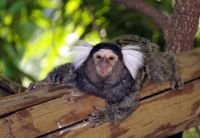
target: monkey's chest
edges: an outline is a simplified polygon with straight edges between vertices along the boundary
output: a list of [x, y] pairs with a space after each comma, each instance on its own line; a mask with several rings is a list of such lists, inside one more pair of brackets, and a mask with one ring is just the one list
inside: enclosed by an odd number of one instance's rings
[[113, 102], [122, 100], [123, 98], [127, 96], [134, 91], [131, 90], [133, 90], [134, 84], [132, 79], [124, 79], [114, 84], [110, 83], [105, 81], [105, 82], [96, 83], [92, 82], [86, 78], [82, 78], [79, 82], [79, 89], [84, 92], [90, 94], [104, 98], [108, 102]]

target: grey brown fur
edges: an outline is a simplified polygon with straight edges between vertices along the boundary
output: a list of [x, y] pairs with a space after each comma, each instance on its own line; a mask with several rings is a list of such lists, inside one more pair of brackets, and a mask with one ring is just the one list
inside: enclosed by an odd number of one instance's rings
[[[138, 45], [142, 48], [141, 49], [145, 56], [144, 70], [141, 76], [145, 76], [145, 80], [144, 81], [148, 83], [149, 81], [162, 82], [167, 81], [171, 81], [172, 83], [172, 88], [174, 84], [175, 85], [180, 88], [182, 84], [181, 79], [178, 73], [178, 67], [176, 59], [176, 57], [172, 51], [161, 52], [159, 49], [159, 48], [160, 47], [155, 44], [144, 38], [139, 37], [134, 35], [124, 35], [114, 39], [113, 42], [123, 47], [124, 46], [128, 44], [137, 45]], [[144, 84], [146, 83], [142, 83], [142, 85]]]
[[[114, 67], [111, 75], [105, 79], [99, 78], [95, 71], [95, 66], [91, 57], [88, 57], [86, 61], [82, 65], [79, 69], [74, 69], [73, 65], [69, 63], [61, 66], [55, 69], [49, 73], [47, 77], [40, 82], [48, 82], [58, 84], [69, 84], [74, 86], [78, 88], [82, 91], [86, 93], [95, 95], [104, 98], [107, 102], [107, 108], [99, 110], [89, 116], [89, 121], [97, 123], [108, 121], [115, 123], [127, 117], [131, 112], [135, 110], [138, 104], [139, 100], [139, 92], [142, 86], [150, 81], [155, 81], [160, 82], [167, 81], [171, 81], [178, 85], [181, 84], [180, 79], [177, 72], [176, 66], [176, 61], [175, 57], [173, 53], [168, 51], [166, 52], [160, 52], [158, 46], [152, 43], [148, 40], [137, 36], [129, 35], [121, 36], [113, 40], [110, 42], [118, 45], [122, 47], [130, 44], [133, 45], [138, 45], [141, 47], [140, 50], [145, 56], [144, 64], [139, 70], [135, 79], [132, 78], [129, 72], [122, 61], [123, 60], [118, 60]], [[40, 83], [35, 83], [34, 85], [30, 85], [29, 89], [38, 88]]]

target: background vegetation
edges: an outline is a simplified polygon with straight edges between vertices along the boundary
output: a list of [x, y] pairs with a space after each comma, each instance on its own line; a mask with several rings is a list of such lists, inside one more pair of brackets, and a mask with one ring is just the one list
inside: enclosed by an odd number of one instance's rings
[[[136, 11], [126, 9], [122, 6], [116, 5], [107, 0], [27, 0], [1, 0], [0, 3], [0, 75], [1, 75], [22, 84], [26, 87], [31, 81], [35, 81], [44, 78], [47, 73], [54, 67], [60, 64], [65, 63], [70, 61], [70, 56], [69, 49], [75, 41], [81, 39], [94, 44], [103, 40], [108, 40], [122, 34], [135, 34], [149, 39], [163, 47], [164, 45], [162, 34], [158, 28], [148, 17], [144, 16]], [[174, 0], [145, 0], [150, 4], [158, 9], [168, 16], [171, 13], [174, 5]], [[194, 47], [200, 46], [200, 25], [196, 37]], [[195, 137], [194, 128], [191, 132], [185, 133], [185, 137]]]

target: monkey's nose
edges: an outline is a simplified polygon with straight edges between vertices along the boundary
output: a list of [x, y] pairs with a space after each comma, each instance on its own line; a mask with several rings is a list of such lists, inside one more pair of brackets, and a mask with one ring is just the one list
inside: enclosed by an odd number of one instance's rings
[[108, 64], [104, 59], [103, 61], [101, 61], [99, 65], [100, 67], [100, 68], [104, 69], [108, 68], [109, 65]]

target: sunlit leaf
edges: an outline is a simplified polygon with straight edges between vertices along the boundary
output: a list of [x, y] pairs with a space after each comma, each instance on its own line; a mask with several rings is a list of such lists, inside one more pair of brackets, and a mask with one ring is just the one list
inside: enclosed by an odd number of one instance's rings
[[40, 27], [46, 29], [50, 26], [50, 25], [49, 21], [45, 18], [42, 12], [43, 11], [37, 10], [33, 10], [31, 15], [31, 19]]
[[60, 5], [61, 1], [59, 0], [39, 0], [38, 2], [40, 6], [42, 6], [44, 8], [56, 8]]
[[68, 15], [72, 14], [77, 8], [78, 10], [79, 5], [80, 7], [81, 0], [69, 0], [65, 6], [65, 14]]
[[5, 25], [9, 26], [12, 22], [12, 16], [11, 15], [7, 15], [4, 17], [4, 21]]

